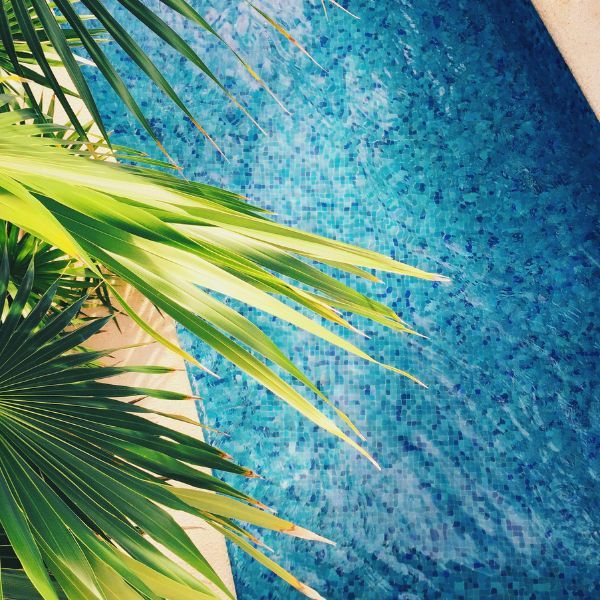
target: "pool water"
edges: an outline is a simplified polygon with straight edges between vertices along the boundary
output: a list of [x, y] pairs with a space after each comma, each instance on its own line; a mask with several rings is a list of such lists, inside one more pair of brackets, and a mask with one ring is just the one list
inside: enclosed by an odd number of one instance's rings
[[[359, 284], [360, 289], [389, 304], [429, 339], [404, 337], [364, 323], [371, 338], [362, 344], [367, 351], [423, 378], [429, 389], [362, 362], [254, 310], [243, 311], [268, 332], [361, 428], [383, 472], [316, 428], [182, 330], [182, 344], [223, 377], [217, 381], [191, 369], [193, 388], [204, 397], [203, 419], [232, 435], [217, 443], [267, 479], [241, 483], [246, 490], [279, 509], [278, 513], [337, 541], [336, 547], [315, 545], [285, 536], [263, 535], [280, 562], [329, 599], [462, 598], [600, 598], [600, 575], [598, 349], [598, 197], [600, 190], [600, 128], [529, 1], [349, 1], [343, 4], [360, 17], [357, 21], [329, 4], [327, 19], [319, 1], [264, 1], [326, 70], [321, 70], [261, 23], [242, 2], [212, 9], [205, 0], [193, 3], [255, 64], [292, 114], [287, 116], [265, 93], [251, 84], [227, 53], [187, 26], [186, 38], [210, 52], [210, 65], [248, 106], [270, 135], [262, 135], [190, 66], [176, 58], [139, 27], [136, 37], [154, 48], [158, 63], [229, 157], [226, 163], [124, 58], [122, 68], [186, 176], [226, 186], [275, 211], [282, 222], [371, 248], [452, 278], [447, 286], [383, 275], [383, 284]], [[230, 548], [237, 593], [242, 600], [300, 598], [298, 594], [236, 548]], [[134, 120], [122, 117], [104, 83], [91, 75], [118, 139], [131, 144], [140, 134]], [[181, 29], [185, 24], [162, 9], [167, 19]]]

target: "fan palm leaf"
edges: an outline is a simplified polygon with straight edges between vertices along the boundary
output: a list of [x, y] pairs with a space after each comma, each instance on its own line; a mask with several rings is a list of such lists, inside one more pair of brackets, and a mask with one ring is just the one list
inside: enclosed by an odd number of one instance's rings
[[[391, 309], [339, 282], [308, 262], [330, 264], [373, 278], [365, 269], [377, 269], [433, 280], [443, 279], [373, 252], [278, 224], [235, 194], [180, 178], [146, 166], [126, 166], [92, 159], [60, 146], [60, 140], [39, 136], [49, 128], [23, 122], [34, 115], [28, 109], [0, 114], [0, 215], [93, 268], [99, 262], [108, 272], [128, 282], [160, 309], [317, 424], [350, 444], [363, 454], [372, 458], [358, 443], [257, 356], [261, 356], [297, 379], [323, 400], [328, 399], [263, 332], [242, 315], [210, 293], [223, 294], [309, 332], [361, 358], [379, 364], [356, 345], [294, 307], [294, 303], [345, 328], [355, 329], [340, 312], [365, 316], [400, 332], [412, 332]], [[148, 328], [113, 290], [122, 307], [143, 327]], [[393, 366], [381, 365], [419, 382], [415, 377]], [[338, 409], [337, 414], [358, 434], [348, 418]], [[177, 350], [187, 359], [203, 366], [181, 350]], [[283, 276], [295, 278], [296, 283], [283, 280]]]
[[72, 257], [65, 255], [63, 251], [39, 240], [30, 234], [9, 223], [0, 223], [0, 248], [6, 248], [9, 265], [8, 305], [14, 299], [32, 258], [35, 266], [35, 275], [30, 296], [30, 302], [37, 302], [54, 281], [59, 281], [53, 307], [63, 307], [75, 301], [84, 294], [92, 294], [94, 298], [110, 307], [110, 300], [103, 279], [91, 270], [80, 264]]
[[[29, 582], [45, 600], [66, 596], [74, 600], [93, 598], [107, 599], [211, 599], [230, 595], [226, 587], [168, 510], [184, 511], [201, 519], [244, 548], [301, 591], [314, 598], [319, 595], [273, 563], [249, 542], [258, 541], [235, 522], [240, 521], [312, 540], [328, 541], [259, 508], [260, 503], [197, 467], [253, 476], [251, 471], [232, 462], [224, 452], [204, 442], [147, 419], [156, 413], [136, 402], [141, 396], [177, 401], [187, 400], [184, 394], [108, 383], [105, 379], [128, 372], [163, 373], [169, 369], [158, 367], [108, 367], [98, 364], [104, 353], [81, 350], [79, 346], [103, 327], [109, 317], [95, 320], [75, 328], [71, 326], [84, 298], [44, 321], [60, 283], [53, 284], [28, 313], [23, 312], [31, 299], [35, 265], [32, 260], [0, 324], [0, 542], [0, 557], [7, 572], [0, 573], [6, 598], [23, 597]], [[0, 267], [0, 307], [6, 302], [9, 280], [9, 264], [6, 251]], [[196, 577], [165, 555], [152, 541], [156, 541], [203, 577]], [[175, 488], [174, 483], [186, 484], [187, 488]]]

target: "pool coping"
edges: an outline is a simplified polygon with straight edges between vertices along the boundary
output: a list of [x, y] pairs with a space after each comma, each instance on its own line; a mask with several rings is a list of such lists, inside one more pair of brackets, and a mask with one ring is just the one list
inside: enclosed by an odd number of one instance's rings
[[531, 0], [534, 6], [596, 116], [600, 121], [600, 34], [600, 2], [596, 0]]
[[[144, 346], [119, 350], [112, 353], [106, 364], [133, 365], [154, 365], [170, 367], [174, 371], [164, 374], [128, 373], [106, 381], [133, 386], [169, 390], [193, 395], [183, 358], [154, 340], [147, 334], [130, 317], [121, 315], [109, 323], [87, 343], [87, 347], [95, 349], [108, 349], [140, 344]], [[194, 544], [215, 570], [230, 591], [235, 597], [235, 586], [225, 538], [201, 519], [187, 513], [167, 509], [191, 539]], [[130, 286], [119, 286], [121, 294], [129, 305], [156, 331], [171, 342], [178, 344], [175, 322], [170, 318], [163, 315], [141, 294]], [[139, 403], [153, 410], [183, 416], [198, 422], [195, 400], [173, 401], [148, 398]], [[201, 426], [156, 416], [151, 420], [200, 440], [204, 439]], [[166, 555], [188, 570], [194, 571], [176, 556], [162, 548]], [[100, 315], [105, 314], [105, 309], [101, 308], [89, 313]], [[172, 484], [185, 487], [176, 481]], [[209, 473], [210, 469], [201, 469]]]

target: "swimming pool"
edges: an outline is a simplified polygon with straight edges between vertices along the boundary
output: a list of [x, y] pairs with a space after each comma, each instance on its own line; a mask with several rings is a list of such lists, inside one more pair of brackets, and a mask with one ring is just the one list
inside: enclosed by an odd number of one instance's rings
[[[191, 370], [193, 387], [206, 399], [202, 409], [209, 424], [233, 434], [218, 443], [242, 462], [268, 478], [245, 486], [284, 515], [337, 541], [337, 547], [322, 547], [279, 536], [263, 536], [281, 562], [329, 599], [456, 598], [596, 598], [600, 596], [599, 546], [598, 274], [599, 128], [529, 1], [436, 2], [351, 0], [344, 4], [361, 18], [357, 21], [331, 6], [325, 19], [319, 2], [281, 1], [268, 2], [326, 70], [317, 68], [238, 5], [205, 12], [219, 29], [234, 38], [292, 113], [288, 117], [266, 94], [239, 80], [241, 72], [223, 51], [211, 66], [249, 106], [270, 135], [263, 136], [196, 73], [162, 49], [166, 74], [223, 147], [230, 161], [225, 163], [153, 90], [141, 88], [134, 68], [123, 62], [173, 155], [190, 176], [238, 190], [277, 213], [283, 222], [365, 246], [452, 278], [450, 286], [383, 276], [384, 284], [364, 286], [430, 338], [426, 340], [395, 335], [370, 325], [364, 349], [420, 376], [431, 386], [424, 391], [406, 380], [353, 359], [252, 309], [244, 312], [270, 333], [358, 424], [383, 468], [381, 472], [310, 424], [181, 330], [182, 344], [223, 377], [218, 382]], [[292, 598], [296, 593], [238, 550], [230, 549], [238, 596], [243, 599]], [[134, 121], [112, 119], [111, 125], [124, 142], [135, 136]], [[209, 44], [191, 31], [187, 33], [196, 44]], [[107, 113], [113, 98], [105, 91]]]

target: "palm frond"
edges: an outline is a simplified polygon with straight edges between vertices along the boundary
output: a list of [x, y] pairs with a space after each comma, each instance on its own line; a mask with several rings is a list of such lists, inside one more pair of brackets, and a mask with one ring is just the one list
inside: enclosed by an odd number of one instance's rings
[[30, 262], [34, 261], [35, 273], [30, 296], [30, 302], [37, 302], [53, 282], [59, 281], [52, 309], [64, 307], [84, 295], [88, 295], [88, 305], [93, 301], [104, 304], [109, 310], [114, 310], [110, 303], [110, 299], [104, 279], [57, 248], [51, 246], [9, 223], [0, 223], [0, 248], [6, 249], [9, 268], [9, 279], [7, 301], [7, 307], [12, 302], [25, 275]]
[[[326, 402], [327, 398], [257, 326], [211, 293], [224, 294], [313, 334], [365, 360], [380, 364], [357, 346], [294, 307], [299, 306], [342, 327], [355, 330], [342, 313], [364, 316], [399, 332], [412, 332], [391, 309], [343, 284], [310, 263], [334, 265], [372, 279], [367, 269], [376, 269], [432, 280], [444, 279], [373, 252], [278, 224], [236, 194], [198, 183], [185, 181], [168, 173], [144, 165], [128, 166], [93, 160], [61, 146], [53, 137], [40, 137], [49, 129], [22, 122], [34, 116], [28, 109], [0, 114], [0, 216], [77, 258], [93, 270], [98, 262], [111, 274], [128, 282], [160, 309], [318, 425], [342, 439], [371, 459], [367, 451], [257, 356], [261, 356], [290, 375]], [[123, 308], [143, 327], [154, 333], [114, 291]], [[349, 418], [336, 409], [338, 416], [358, 435]], [[419, 382], [415, 377], [396, 367], [381, 365]], [[181, 355], [202, 367], [194, 358], [180, 350]]]
[[[55, 16], [46, 0], [39, 2], [27, 0], [1, 0], [0, 5], [0, 70], [18, 79], [27, 95], [31, 105], [41, 113], [41, 108], [29, 85], [30, 81], [46, 89], [53, 90], [79, 135], [85, 138], [85, 132], [72, 107], [69, 97], [80, 95], [91, 112], [95, 108], [89, 89], [83, 80], [79, 64], [87, 62], [72, 53], [71, 48], [80, 44], [78, 38], [71, 29], [64, 27], [64, 18]], [[57, 67], [65, 67], [77, 85], [77, 91], [71, 90], [60, 84], [55, 73]], [[9, 77], [2, 85], [10, 91], [15, 91], [13, 82]], [[91, 37], [97, 36], [98, 30], [90, 30]], [[37, 12], [33, 10], [33, 4], [37, 4]]]
[[[0, 266], [0, 313], [5, 313], [0, 325], [0, 557], [8, 572], [1, 574], [5, 598], [19, 598], [31, 591], [27, 578], [40, 596], [47, 600], [65, 596], [72, 600], [158, 598], [205, 600], [230, 596], [230, 592], [169, 511], [182, 511], [199, 518], [245, 549], [295, 587], [312, 598], [320, 596], [262, 554], [251, 542], [258, 541], [235, 522], [240, 521], [316, 541], [327, 540], [259, 508], [260, 503], [197, 467], [253, 477], [252, 471], [233, 463], [225, 453], [211, 445], [147, 419], [156, 413], [130, 400], [145, 396], [175, 401], [186, 401], [184, 394], [105, 382], [109, 378], [129, 372], [164, 373], [169, 370], [161, 367], [108, 367], [98, 364], [104, 353], [80, 350], [79, 346], [103, 327], [108, 319], [97, 319], [74, 329], [72, 322], [82, 306], [83, 298], [44, 321], [60, 283], [53, 284], [28, 313], [35, 270], [32, 260], [11, 305], [3, 310], [10, 277], [6, 254]], [[168, 550], [201, 576], [195, 576], [165, 554]], [[187, 485], [185, 489], [174, 487], [173, 482]]]
[[[166, 153], [150, 122], [102, 47], [102, 42], [108, 38], [114, 41], [140, 69], [182, 112], [220, 152], [218, 145], [193, 114], [142, 47], [136, 42], [123, 25], [100, 0], [80, 0], [87, 13], [76, 9], [72, 0], [0, 0], [0, 77], [4, 71], [9, 77], [0, 82], [9, 92], [15, 92], [10, 77], [17, 78], [22, 84], [34, 108], [37, 102], [28, 83], [33, 82], [53, 92], [62, 106], [78, 134], [85, 139], [86, 131], [73, 109], [70, 97], [76, 96], [82, 100], [107, 143], [108, 137], [100, 112], [80, 68], [87, 61], [72, 51], [77, 47], [82, 47], [127, 108]], [[260, 126], [214, 74], [205, 61], [181, 36], [141, 0], [117, 0], [132, 18], [136, 19], [197, 68], [261, 130]], [[186, 0], [160, 0], [164, 6], [184, 17], [189, 25], [198, 28], [230, 50], [250, 76], [279, 101], [257, 73]], [[306, 54], [310, 56], [285, 30], [261, 10], [260, 14]], [[55, 67], [64, 68], [74, 89], [65, 88], [56, 76]], [[91, 19], [97, 21], [102, 27], [90, 28], [85, 22]], [[38, 65], [42, 71], [32, 69], [30, 65]]]

